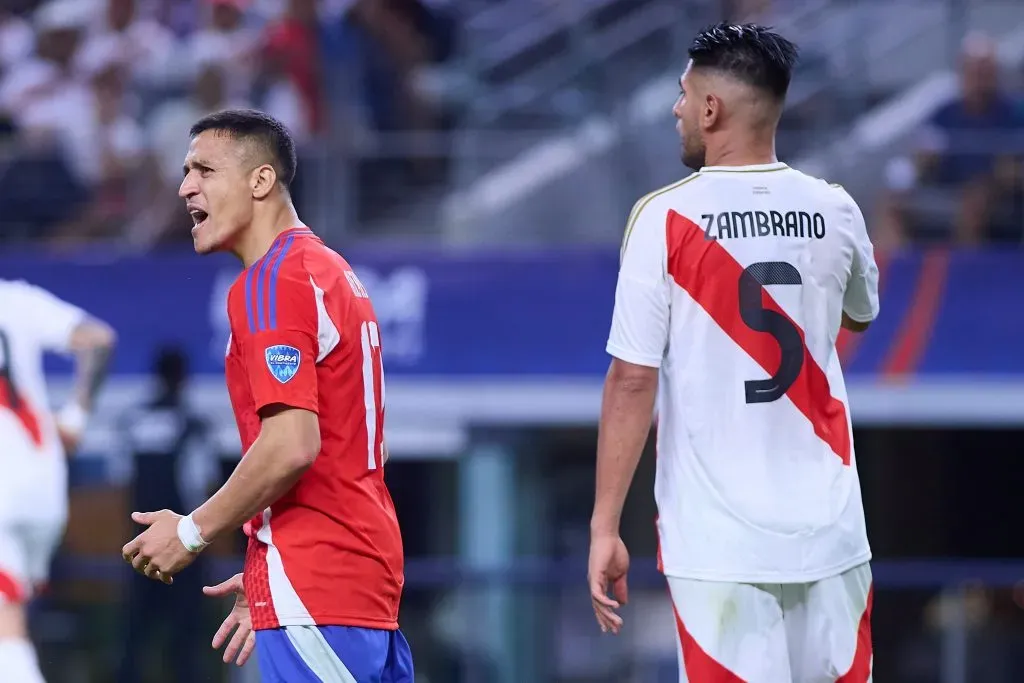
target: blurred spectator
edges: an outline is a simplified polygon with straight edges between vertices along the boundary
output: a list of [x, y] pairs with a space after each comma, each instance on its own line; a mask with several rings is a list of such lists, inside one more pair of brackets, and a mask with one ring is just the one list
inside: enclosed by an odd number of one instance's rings
[[195, 75], [205, 64], [216, 63], [224, 69], [227, 95], [229, 99], [246, 99], [250, 96], [257, 70], [260, 44], [260, 32], [247, 22], [246, 11], [249, 0], [202, 0], [200, 10], [204, 12], [206, 23], [189, 38], [186, 53], [191, 61], [188, 73]]
[[166, 238], [176, 241], [187, 241], [192, 221], [184, 210], [184, 204], [177, 196], [177, 190], [182, 178], [182, 168], [189, 141], [188, 132], [196, 121], [206, 115], [222, 109], [249, 107], [248, 101], [240, 100], [231, 101], [227, 99], [224, 69], [217, 63], [212, 62], [202, 66], [189, 96], [167, 100], [153, 112], [146, 126], [146, 138], [149, 144], [148, 160], [150, 187], [144, 192], [148, 199], [145, 203], [146, 209], [139, 214], [129, 227], [127, 237], [134, 246], [147, 246]]
[[31, 25], [21, 16], [13, 11], [12, 2], [5, 2], [0, 8], [0, 73], [31, 55], [34, 48], [35, 37]]
[[173, 59], [176, 45], [174, 37], [171, 32], [155, 20], [139, 17], [137, 10], [137, 0], [102, 0], [106, 6], [101, 18], [93, 27], [83, 46], [80, 58], [83, 69], [94, 72], [97, 63], [105, 62], [112, 52], [118, 61], [127, 68], [134, 82], [149, 85], [162, 83], [175, 76], [179, 72], [178, 61]]
[[6, 237], [30, 232], [38, 236], [50, 226], [67, 218], [82, 199], [84, 170], [81, 164], [89, 161], [73, 154], [75, 143], [83, 140], [83, 114], [92, 108], [90, 89], [74, 68], [76, 54], [84, 31], [91, 18], [91, 3], [87, 0], [52, 0], [35, 11], [31, 19], [36, 32], [34, 53], [6, 67], [0, 82], [0, 113], [7, 117], [17, 132], [17, 148], [1, 179], [7, 192], [0, 194], [0, 208], [4, 217]]
[[292, 134], [301, 145], [310, 135], [324, 133], [326, 121], [324, 94], [322, 90], [320, 35], [318, 19], [317, 0], [289, 0], [283, 17], [267, 26], [262, 64], [263, 89], [263, 108], [288, 126]]
[[114, 237], [119, 233], [138, 201], [133, 201], [133, 191], [136, 187], [136, 173], [143, 159], [144, 140], [141, 128], [129, 111], [127, 100], [127, 70], [115, 56], [98, 66], [89, 79], [89, 95], [86, 108], [75, 112], [77, 120], [70, 143], [70, 151], [80, 178], [90, 192], [90, 202], [76, 218], [63, 226], [55, 240], [62, 245], [78, 244], [93, 239]]
[[1021, 242], [1024, 218], [1021, 212], [1021, 195], [1024, 191], [1020, 171], [1021, 154], [1024, 150], [1024, 114], [1000, 85], [997, 59], [993, 41], [973, 34], [965, 40], [961, 63], [961, 94], [957, 99], [941, 108], [919, 134], [912, 157], [894, 159], [887, 168], [888, 195], [881, 204], [881, 214], [877, 223], [876, 244], [883, 248], [899, 246], [909, 241], [950, 240], [964, 245], [985, 242]]
[[[159, 350], [154, 360], [153, 370], [156, 392], [148, 403], [125, 414], [120, 422], [125, 449], [132, 457], [134, 474], [131, 485], [131, 510], [190, 509], [202, 499], [205, 490], [195, 491], [187, 483], [186, 455], [203, 452], [191, 449], [206, 442], [207, 425], [189, 409], [185, 396], [188, 378], [187, 357], [177, 347]], [[173, 586], [167, 586], [132, 572], [127, 603], [124, 648], [118, 680], [124, 683], [135, 683], [139, 678], [141, 654], [162, 634], [170, 648], [162, 651], [159, 659], [167, 663], [175, 672], [177, 682], [207, 680], [200, 673], [204, 659], [197, 654], [206, 650], [207, 635], [195, 627], [202, 622], [202, 587], [205, 558], [200, 558], [190, 570], [176, 577]], [[200, 475], [198, 488], [203, 489], [209, 478]]]
[[1020, 681], [1024, 675], [1021, 655], [1022, 637], [1019, 627], [1019, 607], [1014, 606], [1005, 591], [994, 591], [978, 585], [963, 586], [962, 593], [951, 592], [937, 594], [925, 608], [923, 631], [911, 631], [901, 645], [898, 664], [899, 680], [905, 683], [931, 683], [944, 680], [942, 668], [943, 641], [948, 641], [950, 631], [963, 629], [967, 653], [965, 660], [965, 680], [989, 683], [1008, 683]]
[[65, 132], [72, 124], [78, 110], [83, 108], [88, 96], [88, 89], [75, 70], [75, 59], [85, 30], [91, 18], [91, 4], [89, 0], [55, 0], [43, 5], [33, 16], [36, 37], [34, 54], [13, 63], [4, 73], [0, 88], [0, 108], [9, 114], [21, 130], [28, 132]]
[[362, 59], [364, 72], [362, 81], [367, 89], [366, 96], [373, 119], [373, 127], [378, 130], [425, 130], [433, 127], [435, 118], [429, 103], [417, 87], [417, 79], [431, 63], [446, 58], [452, 47], [453, 33], [444, 13], [417, 0], [350, 0], [346, 4], [346, 19], [364, 38], [366, 47]]

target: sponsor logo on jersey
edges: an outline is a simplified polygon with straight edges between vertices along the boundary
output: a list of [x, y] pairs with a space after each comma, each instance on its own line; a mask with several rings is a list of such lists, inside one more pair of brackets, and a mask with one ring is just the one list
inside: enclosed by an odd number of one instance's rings
[[286, 345], [273, 345], [265, 349], [265, 357], [267, 366], [272, 376], [280, 382], [285, 383], [292, 379], [297, 372], [300, 364], [301, 356], [300, 352], [297, 348]]

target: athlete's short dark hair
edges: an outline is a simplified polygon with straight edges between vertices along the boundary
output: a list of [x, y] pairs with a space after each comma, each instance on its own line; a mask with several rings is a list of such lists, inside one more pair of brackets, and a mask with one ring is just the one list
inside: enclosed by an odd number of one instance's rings
[[190, 139], [206, 131], [222, 132], [237, 140], [249, 142], [260, 148], [276, 171], [279, 181], [287, 189], [294, 181], [297, 165], [297, 158], [294, 140], [285, 125], [275, 118], [261, 111], [246, 109], [233, 109], [213, 113], [198, 120], [190, 129]]
[[688, 51], [694, 68], [711, 69], [723, 72], [753, 87], [760, 89], [780, 101], [784, 100], [791, 80], [792, 72], [798, 58], [798, 49], [795, 44], [767, 28], [756, 24], [739, 24], [722, 23], [705, 28], [696, 36]]

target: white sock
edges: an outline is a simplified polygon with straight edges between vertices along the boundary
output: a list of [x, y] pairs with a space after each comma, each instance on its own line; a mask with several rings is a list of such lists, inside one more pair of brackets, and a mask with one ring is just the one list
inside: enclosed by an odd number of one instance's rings
[[0, 643], [0, 672], [3, 672], [3, 680], [16, 681], [20, 683], [46, 683], [39, 669], [37, 657], [33, 646], [29, 640], [18, 638], [1, 638]]

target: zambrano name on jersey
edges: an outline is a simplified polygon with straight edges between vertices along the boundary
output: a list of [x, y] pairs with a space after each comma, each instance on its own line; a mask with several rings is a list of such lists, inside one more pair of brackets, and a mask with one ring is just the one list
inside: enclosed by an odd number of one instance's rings
[[792, 210], [788, 211], [767, 211], [757, 210], [744, 212], [734, 211], [700, 215], [706, 240], [714, 240], [771, 237], [824, 239], [826, 233], [826, 221], [821, 213]]

